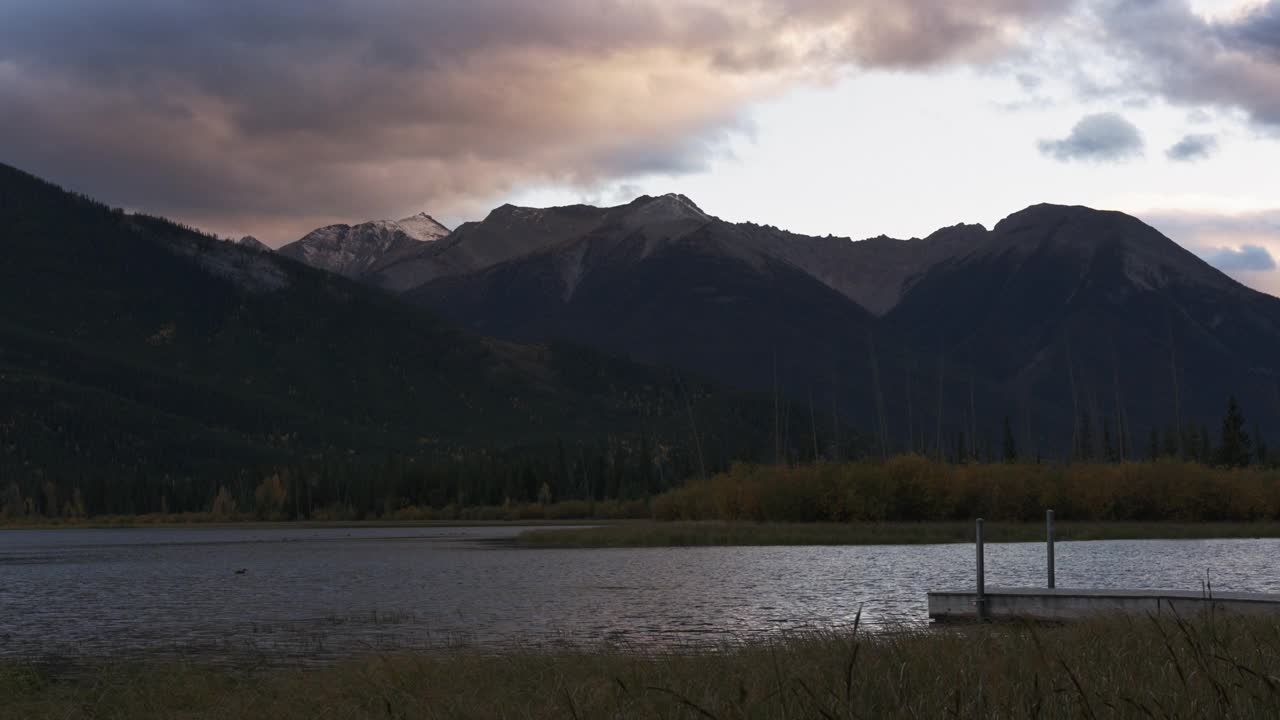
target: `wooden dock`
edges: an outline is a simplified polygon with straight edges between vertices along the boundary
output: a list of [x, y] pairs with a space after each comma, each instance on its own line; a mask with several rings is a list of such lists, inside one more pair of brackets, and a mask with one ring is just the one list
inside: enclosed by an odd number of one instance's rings
[[973, 590], [933, 591], [928, 593], [928, 612], [930, 619], [937, 622], [996, 620], [1068, 621], [1103, 614], [1165, 614], [1189, 616], [1211, 611], [1241, 614], [1280, 614], [1280, 594], [1233, 592], [1155, 590], [1056, 589], [1055, 563], [1054, 511], [1050, 508], [1046, 513], [1046, 588], [986, 588], [985, 579], [984, 520], [978, 517], [975, 524], [976, 570], [975, 585]]
[[[1208, 611], [1248, 614], [1280, 614], [1280, 594], [1159, 590], [1115, 590], [1024, 588], [986, 588], [985, 593], [986, 613], [989, 620], [1071, 621], [1101, 614], [1127, 613], [1142, 614], [1176, 614], [1184, 618]], [[978, 619], [978, 593], [974, 590], [928, 592], [928, 617], [937, 622], [960, 621], [974, 621]]]

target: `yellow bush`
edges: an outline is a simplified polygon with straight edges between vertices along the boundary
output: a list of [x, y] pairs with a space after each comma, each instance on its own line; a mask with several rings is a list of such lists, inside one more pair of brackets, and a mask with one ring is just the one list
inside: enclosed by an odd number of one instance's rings
[[653, 518], [661, 520], [734, 520], [784, 522], [869, 522], [967, 520], [976, 517], [1005, 521], [1034, 521], [1051, 507], [1062, 520], [1127, 521], [1252, 521], [1280, 519], [1280, 472], [1259, 468], [1225, 469], [1171, 461], [1113, 464], [940, 464], [918, 456], [900, 456], [881, 463], [818, 464], [802, 466], [734, 465], [727, 471], [654, 497], [650, 507]]

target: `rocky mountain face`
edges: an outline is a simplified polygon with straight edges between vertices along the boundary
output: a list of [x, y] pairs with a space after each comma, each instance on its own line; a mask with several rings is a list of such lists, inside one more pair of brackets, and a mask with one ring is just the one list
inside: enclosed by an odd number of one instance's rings
[[[774, 377], [792, 397], [805, 397], [812, 389], [825, 399], [838, 394], [840, 405], [865, 400], [864, 385], [848, 386], [838, 374], [870, 372], [864, 345], [874, 332], [875, 316], [843, 294], [819, 280], [776, 250], [794, 238], [773, 228], [725, 223], [704, 213], [685, 197], [673, 195], [641, 198], [625, 206], [603, 209], [578, 207], [544, 210], [500, 208], [479, 224], [462, 227], [447, 243], [457, 243], [414, 260], [415, 277], [431, 277], [405, 296], [483, 334], [526, 339], [563, 337], [653, 363], [673, 366], [747, 388], [773, 390]], [[808, 257], [839, 248], [836, 240], [806, 239], [817, 245]], [[535, 228], [527, 237], [518, 230], [527, 222]], [[479, 252], [467, 249], [469, 238], [478, 239]]]
[[989, 230], [981, 225], [955, 225], [921, 239], [813, 237], [749, 223], [730, 223], [709, 215], [685, 196], [672, 194], [604, 208], [581, 205], [540, 209], [506, 205], [432, 243], [365, 242], [354, 277], [400, 294], [480, 333], [527, 341], [564, 337], [639, 359], [814, 403], [856, 422], [873, 448], [932, 450], [942, 446], [998, 444], [1008, 418], [1025, 452], [1068, 453], [1147, 452], [1150, 433], [1184, 435], [1216, 425], [1229, 394], [1254, 398], [1254, 418], [1266, 429], [1280, 432], [1280, 299], [1248, 290], [1134, 217], [1080, 207], [1038, 205], [1013, 214]]
[[[769, 226], [727, 223], [706, 214], [686, 196], [672, 194], [659, 197], [642, 197], [625, 205], [605, 209], [582, 205], [541, 209], [503, 205], [480, 222], [464, 224], [446, 240], [378, 261], [369, 281], [396, 292], [405, 292], [439, 279], [482, 271], [502, 263], [547, 252], [589, 237], [597, 239], [643, 237], [647, 240], [639, 250], [644, 257], [709, 226], [719, 252], [757, 266], [766, 258], [792, 265], [855, 302], [873, 314], [882, 315], [900, 299], [903, 289], [928, 266], [965, 248], [973, 232], [986, 232], [978, 226], [953, 227], [925, 240], [903, 242], [883, 237], [856, 243], [847, 238], [802, 236]], [[576, 277], [588, 268], [566, 264], [563, 269], [569, 278]], [[569, 250], [564, 257], [582, 259], [580, 254]]]
[[989, 230], [979, 225], [956, 225], [920, 239], [809, 237], [767, 226], [728, 223], [705, 213], [684, 196], [670, 195], [608, 208], [580, 206], [540, 209], [503, 206], [478, 223], [468, 223], [442, 241], [379, 262], [367, 279], [480, 332], [527, 341], [562, 336], [641, 359], [725, 379], [742, 387], [808, 400], [857, 420], [876, 446], [925, 449], [943, 444], [996, 444], [1007, 415], [1025, 449], [1062, 455], [1080, 443], [1082, 422], [1093, 436], [1090, 452], [1103, 453], [1103, 427], [1116, 454], [1122, 433], [1127, 453], [1146, 452], [1150, 431], [1197, 430], [1216, 424], [1229, 393], [1254, 398], [1258, 424], [1280, 430], [1277, 378], [1280, 374], [1280, 300], [1245, 288], [1132, 216], [1077, 207], [1041, 205], [1016, 213]]
[[374, 221], [353, 225], [338, 224], [317, 229], [299, 240], [281, 247], [279, 251], [282, 255], [301, 261], [313, 267], [357, 279], [369, 278], [381, 264], [394, 261], [398, 257], [412, 254], [424, 245], [433, 243], [449, 235], [450, 231], [424, 212], [398, 221]]
[[262, 252], [271, 252], [271, 248], [254, 237], [252, 236], [245, 236], [235, 241], [237, 245]]

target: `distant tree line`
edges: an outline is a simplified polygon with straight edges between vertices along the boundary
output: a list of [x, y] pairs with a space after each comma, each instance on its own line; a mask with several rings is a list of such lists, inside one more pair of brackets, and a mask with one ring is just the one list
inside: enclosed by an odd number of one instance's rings
[[[164, 472], [149, 466], [105, 463], [70, 473], [22, 472], [10, 462], [0, 487], [0, 517], [18, 518], [187, 513], [207, 513], [225, 517], [250, 515], [264, 519], [361, 518], [390, 516], [410, 508], [449, 508], [543, 504], [573, 501], [645, 500], [684, 486], [689, 480], [726, 471], [736, 460], [794, 466], [815, 461], [880, 461], [876, 438], [836, 424], [838, 443], [818, 436], [816, 421], [806, 431], [792, 430], [792, 420], [779, 418], [778, 428], [789, 428], [773, 450], [751, 456], [689, 443], [675, 443], [648, 435], [615, 435], [595, 442], [561, 441], [544, 448], [501, 451], [459, 448], [416, 455], [389, 453], [377, 460], [331, 457], [249, 466], [229, 476], [224, 471]], [[1269, 466], [1273, 462], [1259, 433], [1250, 431], [1235, 397], [1230, 398], [1216, 438], [1204, 427], [1151, 429], [1145, 453], [1135, 453], [1122, 433], [1113, 433], [1108, 423], [1095, 430], [1083, 416], [1075, 429], [1075, 462], [1094, 463], [1170, 459], [1220, 467]], [[981, 443], [969, 443], [960, 432], [939, 460], [945, 464], [1040, 462], [1020, 453], [1011, 421], [1006, 417], [999, 451]], [[7, 455], [12, 462], [15, 445], [8, 445]], [[719, 441], [709, 436], [701, 441], [712, 445]], [[796, 427], [804, 413], [796, 411]]]

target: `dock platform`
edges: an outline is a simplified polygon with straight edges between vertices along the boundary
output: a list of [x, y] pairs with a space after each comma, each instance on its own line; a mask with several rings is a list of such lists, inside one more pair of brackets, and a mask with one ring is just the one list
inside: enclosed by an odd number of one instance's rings
[[[1209, 610], [1243, 614], [1280, 614], [1280, 594], [1159, 590], [1123, 590], [1016, 588], [987, 588], [985, 592], [988, 618], [992, 620], [1070, 621], [1083, 619], [1093, 615], [1112, 613], [1174, 613], [1185, 617]], [[928, 593], [928, 611], [930, 619], [940, 622], [977, 620], [977, 592], [973, 590], [958, 591], [937, 591]]]

